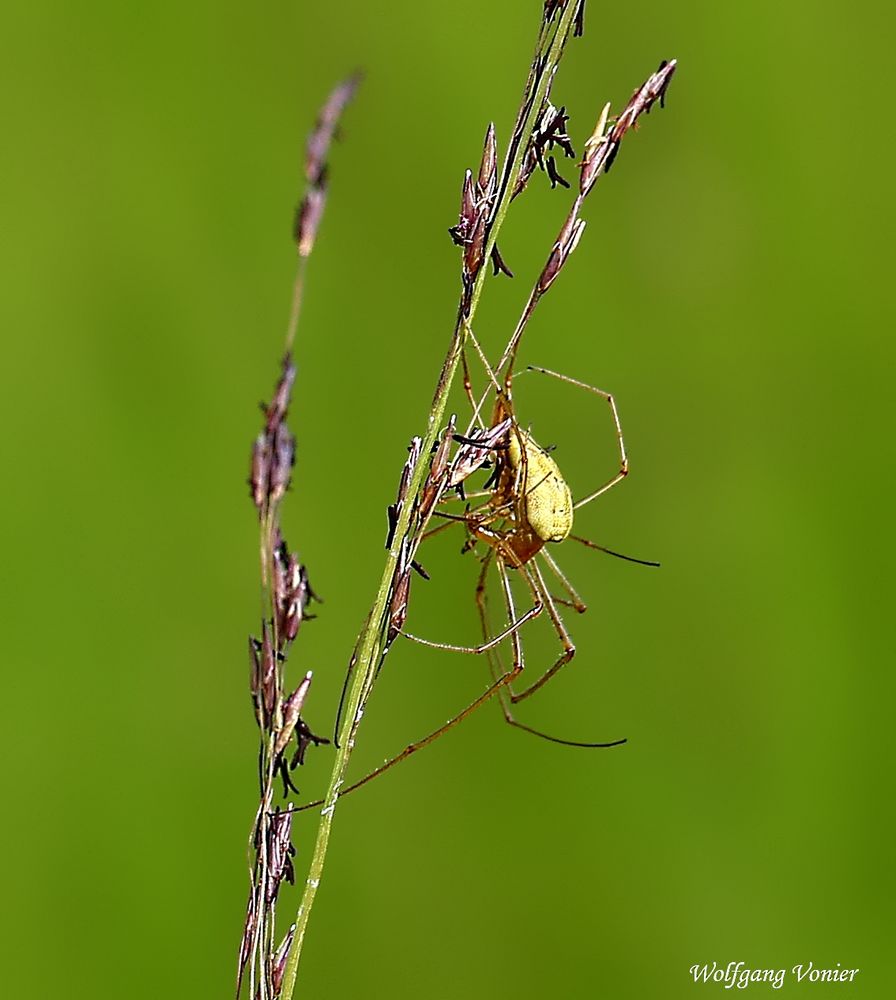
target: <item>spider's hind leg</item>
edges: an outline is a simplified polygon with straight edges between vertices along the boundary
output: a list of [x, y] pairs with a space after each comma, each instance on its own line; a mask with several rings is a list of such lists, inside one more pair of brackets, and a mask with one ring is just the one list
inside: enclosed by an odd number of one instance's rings
[[[502, 632], [498, 639], [487, 639], [481, 646], [466, 651], [487, 652], [491, 660], [491, 651], [509, 635], [513, 651], [513, 663], [509, 669], [493, 679], [490, 685], [464, 709], [444, 724], [423, 738], [408, 745], [405, 749], [358, 781], [341, 791], [340, 796], [355, 790], [430, 744], [460, 723], [482, 705], [504, 690], [523, 670], [523, 653], [519, 633], [520, 624], [541, 612], [541, 605], [537, 605], [531, 610], [519, 618], [516, 624]], [[497, 559], [502, 571], [502, 586], [511, 622], [517, 618], [507, 572]], [[479, 579], [484, 580], [490, 561], [487, 556]], [[321, 803], [315, 802], [298, 808], [297, 812]], [[427, 644], [449, 649], [458, 648], [437, 644]]]
[[[554, 627], [563, 644], [563, 651], [549, 670], [531, 685], [519, 694], [514, 693], [509, 683], [497, 689], [499, 703], [505, 720], [508, 724], [545, 740], [567, 746], [587, 748], [604, 748], [618, 745], [627, 741], [623, 739], [607, 742], [588, 742], [569, 740], [553, 736], [519, 721], [514, 716], [512, 706], [535, 692], [550, 680], [575, 655], [575, 647], [565, 627], [538, 567], [531, 563], [515, 567], [523, 576], [536, 601], [544, 604]], [[489, 635], [490, 629], [484, 571], [477, 584], [476, 601], [484, 636]], [[513, 601], [505, 562], [499, 551], [495, 560], [502, 577], [502, 582], [509, 613], [513, 613]], [[488, 651], [488, 656], [493, 682], [507, 675], [496, 647]], [[559, 578], [575, 601], [585, 610], [577, 594], [552, 560], [549, 564], [556, 570]], [[514, 663], [519, 665], [518, 675], [523, 669], [522, 649], [514, 649]]]
[[536, 601], [544, 604], [555, 631], [563, 647], [562, 651], [552, 666], [539, 678], [519, 693], [510, 691], [510, 701], [515, 704], [532, 695], [546, 683], [575, 656], [576, 648], [557, 609], [555, 602], [548, 589], [537, 563], [533, 560], [519, 568]]

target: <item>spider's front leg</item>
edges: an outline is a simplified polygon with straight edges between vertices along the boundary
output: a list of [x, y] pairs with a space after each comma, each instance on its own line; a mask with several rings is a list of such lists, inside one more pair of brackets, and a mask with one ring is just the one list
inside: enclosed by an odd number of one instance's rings
[[629, 465], [618, 411], [614, 397], [610, 393], [573, 378], [542, 367], [530, 366], [526, 370], [550, 376], [598, 395], [606, 401], [610, 409], [616, 435], [620, 460], [619, 471], [594, 491], [575, 503], [573, 509], [577, 510], [600, 496], [619, 483], [628, 475]]

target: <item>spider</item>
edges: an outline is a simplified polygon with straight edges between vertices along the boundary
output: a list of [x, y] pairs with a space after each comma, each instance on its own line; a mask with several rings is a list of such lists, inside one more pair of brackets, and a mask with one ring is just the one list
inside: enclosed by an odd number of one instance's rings
[[[492, 472], [482, 491], [466, 494], [460, 482], [459, 498], [484, 501], [460, 515], [437, 509], [433, 513], [445, 522], [424, 532], [423, 540], [461, 523], [466, 530], [465, 552], [482, 543], [486, 548], [476, 586], [476, 601], [483, 633], [483, 643], [470, 647], [426, 640], [401, 629], [400, 634], [425, 646], [454, 652], [488, 655], [493, 683], [461, 712], [340, 792], [340, 797], [355, 790], [433, 742], [497, 694], [506, 723], [546, 740], [573, 747], [602, 748], [625, 744], [625, 738], [606, 742], [581, 742], [554, 737], [515, 719], [511, 707], [540, 690], [575, 654], [576, 648], [557, 608], [564, 604], [583, 614], [587, 607], [546, 547], [572, 538], [585, 546], [634, 563], [651, 566], [660, 564], [627, 556], [572, 533], [574, 512], [601, 496], [627, 476], [629, 468], [616, 402], [611, 394], [573, 378], [547, 369], [531, 366], [527, 370], [549, 376], [602, 397], [610, 409], [618, 445], [620, 465], [618, 471], [595, 490], [576, 502], [554, 459], [517, 420], [512, 397], [512, 366], [518, 337], [511, 341], [500, 364], [508, 366], [501, 386], [468, 327], [467, 332], [488, 372], [496, 398], [489, 430], [475, 429], [486, 397], [475, 404], [465, 360], [464, 387], [474, 411], [467, 435], [453, 432], [453, 420], [447, 433], [464, 448], [487, 449], [495, 455]], [[525, 667], [521, 627], [545, 610], [562, 647], [553, 664], [526, 687], [516, 692], [513, 686]], [[497, 636], [490, 637], [486, 591], [487, 574], [493, 564], [497, 570], [509, 623]], [[511, 585], [511, 570], [521, 577], [534, 603], [522, 616], [517, 613]], [[558, 581], [569, 600], [552, 596], [538, 559]], [[512, 665], [505, 671], [496, 649], [509, 638], [512, 650]], [[296, 812], [322, 805], [322, 798], [295, 808]]]
[[[431, 647], [470, 654], [488, 654], [492, 675], [492, 686], [465, 711], [419, 743], [424, 745], [457, 723], [482, 702], [497, 694], [506, 723], [553, 742], [580, 747], [607, 747], [622, 744], [625, 739], [596, 743], [568, 740], [549, 735], [515, 719], [511, 707], [535, 693], [575, 656], [576, 648], [557, 607], [564, 604], [583, 614], [586, 606], [547, 548], [569, 538], [586, 546], [632, 562], [654, 566], [659, 564], [626, 556], [572, 533], [574, 512], [601, 496], [627, 476], [629, 467], [617, 406], [612, 394], [550, 369], [529, 366], [528, 371], [546, 375], [600, 396], [610, 408], [618, 446], [620, 463], [618, 471], [595, 490], [576, 502], [555, 460], [518, 421], [513, 406], [511, 354], [502, 386], [484, 360], [496, 394], [491, 426], [509, 422], [505, 437], [494, 444], [495, 465], [484, 490], [465, 499], [484, 499], [482, 503], [460, 515], [436, 510], [435, 515], [446, 522], [428, 531], [427, 538], [460, 521], [468, 531], [464, 552], [485, 544], [476, 590], [476, 601], [485, 641], [477, 646], [459, 646], [426, 640], [405, 632], [407, 638]], [[553, 664], [521, 690], [515, 691], [513, 684], [523, 672], [525, 664], [520, 624], [545, 611], [562, 647]], [[486, 587], [491, 566], [497, 570], [509, 622], [517, 624], [491, 639]], [[510, 581], [514, 573], [522, 579], [533, 601], [532, 610], [518, 617]], [[509, 635], [512, 651], [512, 664], [508, 671], [503, 669], [496, 647]], [[541, 563], [557, 581], [569, 599], [554, 598], [547, 584]], [[465, 384], [470, 400], [469, 375], [465, 372]], [[455, 439], [465, 444], [468, 438], [455, 434]], [[473, 403], [474, 417], [481, 408]]]
[[[406, 638], [426, 646], [454, 652], [488, 655], [492, 676], [491, 685], [467, 707], [433, 732], [413, 743], [340, 793], [352, 792], [434, 741], [497, 695], [507, 724], [553, 742], [575, 747], [602, 748], [625, 744], [625, 738], [606, 742], [580, 742], [551, 736], [515, 719], [511, 706], [539, 691], [575, 654], [576, 648], [558, 610], [558, 603], [583, 613], [587, 608], [546, 547], [570, 539], [589, 547], [637, 564], [656, 566], [660, 564], [624, 555], [572, 533], [574, 512], [601, 496], [628, 476], [629, 465], [614, 396], [589, 384], [551, 370], [531, 366], [527, 368], [603, 397], [610, 409], [618, 445], [620, 465], [618, 471], [595, 490], [576, 502], [554, 459], [517, 420], [512, 399], [512, 367], [519, 335], [515, 335], [498, 367], [507, 365], [502, 385], [496, 378], [470, 328], [466, 330], [485, 367], [496, 395], [490, 430], [475, 432], [485, 397], [477, 405], [470, 386], [469, 373], [464, 359], [464, 386], [474, 412], [467, 435], [452, 434], [462, 446], [481, 447], [485, 437], [495, 457], [493, 471], [482, 491], [465, 495], [462, 483], [457, 495], [463, 499], [484, 501], [462, 514], [434, 511], [445, 522], [424, 532], [424, 540], [461, 522], [468, 532], [464, 550], [474, 549], [480, 542], [486, 546], [476, 588], [476, 598], [483, 634], [483, 643], [472, 647], [430, 641], [400, 630]], [[522, 675], [525, 666], [521, 630], [526, 622], [546, 611], [562, 648], [552, 665], [521, 691], [515, 691], [512, 683]], [[491, 637], [485, 588], [490, 566], [497, 569], [509, 623], [497, 636]], [[521, 577], [532, 599], [532, 607], [521, 616], [517, 613], [511, 585], [511, 570]], [[553, 597], [538, 561], [543, 562], [568, 596], [568, 600]], [[505, 671], [496, 649], [509, 637], [513, 664]], [[322, 800], [299, 806], [299, 810], [318, 806]], [[502, 434], [495, 433], [503, 422], [508, 426]]]

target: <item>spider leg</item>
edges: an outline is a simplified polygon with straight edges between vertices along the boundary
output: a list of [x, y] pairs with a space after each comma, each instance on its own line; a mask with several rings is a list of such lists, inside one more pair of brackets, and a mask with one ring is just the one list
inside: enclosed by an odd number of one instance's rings
[[566, 664], [574, 657], [576, 649], [551, 596], [537, 563], [534, 560], [520, 568], [535, 600], [545, 604], [550, 619], [563, 647], [562, 651], [552, 666], [539, 678], [522, 691], [518, 693], [511, 691], [510, 700], [514, 704], [532, 695], [546, 683]]
[[[509, 685], [499, 688], [498, 697], [505, 721], [510, 725], [547, 741], [567, 746], [586, 748], [607, 748], [625, 743], [625, 738], [608, 742], [587, 742], [564, 739], [552, 735], [521, 722], [514, 717], [511, 706], [515, 700]], [[485, 570], [480, 575], [476, 593], [476, 600], [484, 635], [489, 635], [488, 600], [485, 585]], [[488, 657], [493, 680], [496, 680], [505, 673], [498, 650], [489, 650]], [[541, 679], [537, 686], [545, 683], [548, 677]], [[497, 556], [498, 562], [502, 558], [499, 552]], [[527, 567], [518, 567], [522, 571], [526, 571]], [[553, 673], [560, 667], [555, 665]]]
[[461, 355], [464, 393], [470, 405], [472, 413], [470, 428], [472, 429], [479, 420], [479, 415], [484, 399], [477, 405], [473, 392], [469, 365], [466, 350], [467, 339], [471, 342], [485, 369], [491, 383], [500, 390], [496, 377], [469, 322], [465, 320], [463, 324], [464, 336], [461, 348]]
[[568, 535], [569, 538], [589, 548], [597, 550], [623, 560], [647, 566], [655, 567], [659, 567], [660, 563], [655, 561], [639, 559], [610, 549], [577, 535]]
[[629, 471], [629, 466], [619, 416], [614, 397], [609, 393], [571, 377], [541, 367], [529, 366], [528, 370], [547, 375], [589, 391], [603, 398], [609, 405], [615, 429], [618, 444], [620, 459], [620, 466], [619, 471], [596, 490], [572, 505], [574, 510], [581, 508], [606, 492], [625, 478]]
[[[516, 504], [513, 500], [495, 506], [490, 499], [468, 510], [463, 514], [456, 514], [438, 510], [433, 511], [433, 517], [444, 519], [446, 523], [427, 530], [421, 538], [426, 539], [445, 530], [450, 525], [456, 523], [462, 523], [468, 526], [470, 537], [477, 537], [477, 532], [487, 528], [495, 522], [512, 515]], [[480, 494], [469, 494], [466, 499], [476, 499], [480, 496], [493, 497], [492, 493], [487, 491]], [[489, 533], [489, 538], [481, 539], [493, 545], [498, 536], [493, 533]]]
[[[490, 548], [488, 556], [483, 561], [483, 567], [478, 579], [475, 595], [476, 604], [479, 614], [483, 636], [487, 637], [490, 633], [491, 629], [488, 610], [487, 575], [488, 563], [495, 554], [496, 549]], [[505, 673], [500, 651], [496, 649], [488, 650], [488, 661], [491, 675], [493, 682]], [[512, 724], [516, 724], [510, 711], [510, 702], [508, 694], [508, 690], [505, 686], [498, 693], [499, 703], [505, 720]]]
[[492, 490], [480, 490], [472, 492], [465, 492], [463, 496], [456, 494], [445, 495], [439, 502], [440, 504], [444, 503], [462, 501], [471, 501], [469, 500], [488, 498], [493, 495]]
[[557, 563], [544, 546], [541, 550], [541, 554], [548, 566], [557, 578], [562, 587], [569, 596], [571, 602], [563, 602], [556, 598], [555, 602], [567, 604], [578, 612], [583, 613], [587, 610], [587, 606], [574, 588]]
[[421, 537], [421, 542], [438, 534], [454, 526], [457, 522], [453, 519], [449, 519], [433, 528], [428, 529]]
[[592, 549], [597, 549], [598, 552], [605, 552], [609, 556], [614, 556], [618, 559], [623, 559], [627, 562], [632, 562], [636, 563], [640, 566], [659, 566], [660, 564], [652, 559], [637, 559], [633, 556], [628, 556], [623, 552], [618, 552], [614, 549], [609, 549], [604, 545], [598, 545], [597, 542], [591, 542], [586, 538], [582, 538], [581, 535], [568, 535], [574, 542], [578, 542], [587, 548]]
[[[493, 681], [486, 690], [459, 713], [425, 737], [410, 744], [401, 752], [361, 779], [340, 792], [341, 797], [359, 788], [394, 766], [430, 744], [461, 722], [513, 681], [523, 671], [523, 653], [517, 627], [506, 631], [502, 636], [510, 635], [513, 651], [513, 663], [510, 669]], [[503, 563], [499, 558], [497, 562], [505, 597], [510, 613], [515, 616], [514, 606], [509, 580]], [[294, 808], [295, 812], [322, 805], [323, 799]], [[486, 651], [494, 647], [494, 641], [483, 644]], [[525, 615], [520, 621], [526, 620]]]
[[543, 605], [537, 604], [519, 618], [514, 621], [497, 636], [480, 645], [471, 647], [438, 642], [427, 640], [404, 631], [400, 633], [406, 638], [419, 644], [432, 648], [475, 655], [483, 654], [496, 647], [506, 638], [515, 634], [523, 624], [540, 614]]
[[[464, 326], [466, 335], [471, 341], [483, 365], [492, 388], [496, 391], [500, 393], [501, 387], [497, 379], [495, 372], [492, 368], [484, 352], [469, 323], [465, 321]], [[478, 407], [473, 403], [474, 415], [478, 415]], [[472, 404], [472, 394], [470, 394], [470, 399]]]
[[[487, 572], [492, 560], [495, 556], [495, 549], [490, 546], [488, 552], [483, 560], [475, 591], [475, 600], [479, 615], [483, 637], [487, 638], [490, 634], [491, 629], [488, 611]], [[488, 662], [493, 682], [505, 672], [501, 660], [500, 653], [495, 649], [490, 649], [488, 653]], [[499, 695], [502, 705], [506, 697], [506, 690]]]
[[475, 399], [473, 395], [472, 385], [466, 351], [466, 344], [464, 343], [461, 348], [462, 376], [464, 393], [470, 404], [472, 410], [476, 413], [476, 406]]
[[[517, 675], [518, 671], [511, 670], [491, 685], [467, 707], [443, 725], [423, 738], [408, 745], [403, 751], [340, 792], [339, 798], [354, 791], [430, 744], [463, 721], [479, 707], [487, 702], [492, 696]], [[292, 809], [297, 812], [323, 804], [323, 799]]]
[[[463, 367], [463, 377], [464, 391], [472, 412], [468, 426], [466, 436], [470, 435], [478, 424], [482, 422], [481, 413], [491, 391], [495, 391], [500, 394], [501, 388], [496, 375], [471, 327], [468, 322], [464, 322], [464, 345], [461, 352]], [[471, 342], [484, 368], [490, 384], [477, 403], [474, 397], [466, 353], [466, 340]]]

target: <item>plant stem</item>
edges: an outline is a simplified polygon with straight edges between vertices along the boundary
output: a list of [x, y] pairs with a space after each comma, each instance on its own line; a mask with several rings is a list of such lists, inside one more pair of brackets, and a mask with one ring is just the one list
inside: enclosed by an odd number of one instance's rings
[[285, 341], [285, 348], [287, 353], [291, 353], [293, 346], [302, 304], [308, 256], [303, 254], [299, 259], [294, 286], [290, 314]]
[[[387, 557], [384, 572], [372, 610], [358, 642], [358, 651], [330, 782], [324, 802], [315, 846], [302, 899], [296, 917], [296, 932], [285, 968], [281, 996], [282, 1000], [291, 1000], [309, 917], [322, 876], [337, 800], [344, 784], [356, 733], [384, 653], [390, 592], [402, 541], [408, 533], [414, 503], [404, 503]], [[448, 352], [439, 375], [420, 455], [430, 454], [440, 432], [450, 390], [460, 361], [465, 329], [472, 321], [487, 273], [490, 254], [505, 218], [522, 165], [529, 137], [533, 131], [570, 32], [578, 4], [569, 0], [552, 29], [542, 24], [534, 61], [524, 93], [520, 118], [509, 148], [502, 175], [502, 185], [483, 253], [483, 265], [476, 275], [466, 310], [461, 303]], [[418, 462], [408, 486], [408, 497], [416, 497], [428, 470], [426, 461]]]

